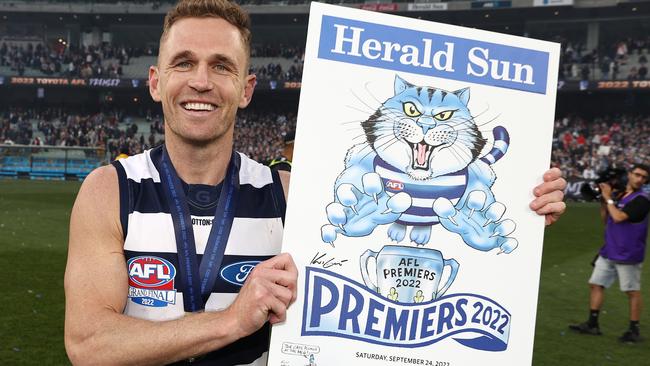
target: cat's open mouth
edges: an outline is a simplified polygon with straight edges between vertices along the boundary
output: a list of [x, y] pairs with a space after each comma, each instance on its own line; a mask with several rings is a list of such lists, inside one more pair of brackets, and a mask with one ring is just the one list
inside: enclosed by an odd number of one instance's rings
[[411, 148], [413, 157], [412, 162], [413, 160], [412, 168], [414, 169], [429, 170], [429, 162], [431, 154], [434, 148], [440, 146], [440, 145], [433, 146], [426, 143], [423, 141], [418, 143], [412, 143], [408, 142]]

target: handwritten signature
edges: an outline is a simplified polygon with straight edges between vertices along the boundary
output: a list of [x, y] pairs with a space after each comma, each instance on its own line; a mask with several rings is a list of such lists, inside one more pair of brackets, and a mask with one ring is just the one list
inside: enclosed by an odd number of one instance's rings
[[343, 264], [344, 263], [348, 261], [347, 259], [337, 260], [334, 259], [336, 258], [330, 258], [328, 259], [324, 257], [326, 257], [326, 253], [321, 254], [320, 252], [317, 252], [313, 258], [310, 263], [313, 264], [322, 265], [323, 268], [329, 268], [335, 266], [342, 266]]

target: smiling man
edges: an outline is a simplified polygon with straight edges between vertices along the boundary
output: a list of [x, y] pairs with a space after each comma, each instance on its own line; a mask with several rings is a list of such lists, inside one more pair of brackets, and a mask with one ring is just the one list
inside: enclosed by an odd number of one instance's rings
[[263, 364], [268, 345], [269, 325], [284, 319], [287, 306], [295, 299], [297, 271], [289, 255], [277, 255], [280, 251], [288, 174], [272, 172], [266, 167], [232, 151], [236, 111], [250, 103], [256, 77], [248, 73], [250, 36], [248, 15], [229, 1], [183, 1], [166, 16], [157, 65], [150, 68], [149, 76], [151, 97], [162, 104], [165, 121], [165, 145], [96, 170], [84, 182], [72, 214], [68, 267], [66, 271], [66, 348], [73, 363], [114, 364], [160, 364], [183, 360], [214, 364]]
[[[237, 109], [249, 105], [256, 78], [248, 73], [250, 34], [248, 16], [237, 5], [226, 0], [187, 0], [181, 2], [166, 15], [157, 66], [151, 66], [149, 74], [150, 90], [153, 99], [162, 103], [165, 122], [165, 145], [94, 170], [84, 181], [71, 215], [69, 250], [65, 279], [66, 303], [65, 342], [67, 353], [74, 364], [148, 364], [183, 363], [219, 365], [251, 364], [265, 365], [269, 339], [269, 324], [284, 321], [287, 308], [296, 298], [297, 270], [289, 254], [280, 254], [282, 227], [289, 173], [274, 171], [233, 150], [233, 131]], [[543, 184], [535, 188], [531, 208], [553, 223], [565, 209], [561, 193], [565, 183], [557, 169], [546, 172]]]

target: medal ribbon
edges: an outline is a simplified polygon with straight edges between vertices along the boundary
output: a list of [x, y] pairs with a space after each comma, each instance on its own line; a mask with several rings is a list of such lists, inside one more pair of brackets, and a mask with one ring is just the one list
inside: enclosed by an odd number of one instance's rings
[[231, 230], [239, 195], [239, 178], [240, 158], [238, 154], [233, 151], [222, 186], [210, 232], [204, 254], [199, 265], [188, 202], [179, 177], [169, 157], [165, 146], [163, 144], [162, 163], [162, 186], [169, 205], [173, 223], [179, 262], [179, 278], [185, 289], [183, 293], [184, 307], [186, 311], [194, 312], [204, 309], [204, 299], [207, 300], [216, 282], [228, 239]]

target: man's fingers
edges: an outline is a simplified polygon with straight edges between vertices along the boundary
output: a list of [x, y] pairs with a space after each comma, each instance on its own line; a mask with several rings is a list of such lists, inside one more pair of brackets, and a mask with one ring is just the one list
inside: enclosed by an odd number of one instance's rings
[[545, 225], [548, 226], [556, 222], [560, 218], [561, 214], [555, 213], [553, 214], [551, 214], [545, 215]]
[[[547, 209], [557, 207], [557, 205], [551, 205], [549, 204], [555, 203], [559, 203], [563, 201], [564, 195], [563, 191], [556, 190], [536, 198], [530, 204], [530, 208], [540, 214], [539, 210], [543, 208]], [[550, 213], [556, 211], [550, 211], [542, 213], [545, 214]], [[545, 207], [549, 205], [551, 206]]]
[[556, 167], [555, 167], [546, 171], [543, 176], [543, 181], [548, 182], [561, 178], [562, 174], [560, 169]]
[[267, 307], [268, 305], [269, 323], [274, 324], [282, 322], [286, 319], [286, 313], [287, 307], [281, 300], [276, 297], [268, 298]]
[[533, 192], [536, 197], [539, 197], [545, 194], [558, 190], [562, 191], [565, 189], [567, 182], [559, 175], [559, 169], [554, 168], [544, 173], [544, 182], [536, 187], [534, 188]]
[[294, 261], [289, 253], [281, 253], [269, 259], [258, 264], [258, 267], [265, 268], [270, 268], [282, 270], [286, 270], [292, 273], [297, 273], [298, 271]]
[[297, 298], [297, 282], [298, 270], [290, 254], [286, 253], [282, 253], [274, 257], [258, 264], [252, 272], [250, 276], [256, 277], [258, 276], [269, 281], [270, 282], [284, 287], [291, 291], [291, 298], [289, 302], [290, 304]]
[[535, 211], [538, 215], [547, 215], [547, 225], [552, 223], [556, 221], [562, 215], [566, 209], [566, 204], [563, 202], [554, 202], [548, 204], [541, 208]]
[[296, 280], [297, 276], [290, 272], [285, 270], [281, 270], [270, 268], [266, 268], [263, 267], [254, 269], [249, 278], [260, 278], [265, 280], [271, 283], [280, 285], [291, 289], [295, 288]]

